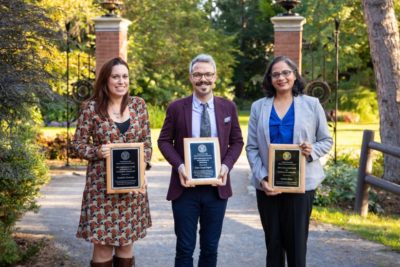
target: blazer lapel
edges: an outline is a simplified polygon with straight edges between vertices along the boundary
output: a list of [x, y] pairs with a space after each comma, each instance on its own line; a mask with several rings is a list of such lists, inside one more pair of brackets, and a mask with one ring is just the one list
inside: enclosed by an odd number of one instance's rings
[[259, 123], [262, 123], [264, 131], [265, 137], [266, 142], [269, 147], [270, 143], [270, 139], [269, 124], [270, 116], [273, 104], [274, 97], [270, 98], [265, 98], [265, 101], [263, 105], [262, 106], [261, 114]]
[[183, 109], [185, 121], [187, 133], [186, 137], [187, 136], [192, 137], [192, 107], [193, 95], [188, 97], [187, 97], [183, 107]]
[[[215, 116], [216, 120], [217, 132], [218, 139], [224, 136], [223, 129], [224, 131], [224, 119], [225, 115], [224, 110], [222, 104], [218, 98], [214, 96], [214, 100]], [[220, 143], [220, 145], [222, 140], [219, 140]]]

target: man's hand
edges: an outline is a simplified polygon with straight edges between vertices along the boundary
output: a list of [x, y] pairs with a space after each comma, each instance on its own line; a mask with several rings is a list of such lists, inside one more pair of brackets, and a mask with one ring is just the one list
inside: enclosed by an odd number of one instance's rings
[[225, 186], [227, 181], [227, 178], [229, 171], [228, 167], [224, 164], [223, 165], [222, 163], [220, 172], [218, 176], [218, 182], [215, 184], [212, 185], [219, 186]]
[[260, 183], [261, 186], [263, 190], [267, 196], [274, 196], [282, 193], [283, 192], [276, 191], [268, 185], [268, 177], [265, 177]]
[[184, 164], [181, 164], [178, 169], [179, 176], [181, 185], [184, 187], [194, 187], [194, 185], [191, 185], [187, 184], [188, 178], [186, 174], [186, 172]]

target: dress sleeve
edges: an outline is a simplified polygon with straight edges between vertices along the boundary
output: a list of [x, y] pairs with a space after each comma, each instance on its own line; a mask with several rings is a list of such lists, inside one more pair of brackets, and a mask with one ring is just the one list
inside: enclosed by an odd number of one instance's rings
[[99, 160], [98, 153], [97, 153], [101, 146], [93, 144], [94, 126], [92, 118], [93, 118], [93, 111], [94, 113], [93, 106], [88, 104], [81, 112], [77, 122], [76, 130], [73, 138], [72, 143], [73, 148], [77, 151], [79, 157], [88, 160]]
[[151, 135], [149, 118], [148, 113], [147, 106], [144, 100], [140, 98], [141, 106], [140, 104], [141, 107], [138, 113], [140, 117], [140, 124], [141, 128], [140, 139], [139, 141], [144, 143], [145, 163], [146, 161], [147, 169], [151, 168], [150, 167], [150, 163], [152, 155], [152, 148]]

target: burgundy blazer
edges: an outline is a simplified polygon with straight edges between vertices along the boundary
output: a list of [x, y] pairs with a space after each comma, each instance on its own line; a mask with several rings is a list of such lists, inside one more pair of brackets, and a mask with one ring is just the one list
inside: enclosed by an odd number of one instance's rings
[[[180, 196], [184, 189], [179, 180], [178, 168], [184, 161], [184, 148], [183, 139], [187, 137], [192, 137], [192, 100], [193, 96], [189, 96], [172, 102], [167, 108], [166, 117], [158, 139], [158, 147], [165, 158], [172, 166], [171, 178], [167, 196], [167, 200], [175, 200]], [[241, 131], [238, 120], [238, 116], [235, 104], [228, 100], [214, 96], [214, 101], [217, 130], [220, 147], [221, 159], [221, 163], [224, 164], [231, 170], [234, 164], [239, 157], [244, 144]], [[226, 199], [232, 196], [232, 190], [229, 175], [225, 186], [218, 186], [219, 198]]]

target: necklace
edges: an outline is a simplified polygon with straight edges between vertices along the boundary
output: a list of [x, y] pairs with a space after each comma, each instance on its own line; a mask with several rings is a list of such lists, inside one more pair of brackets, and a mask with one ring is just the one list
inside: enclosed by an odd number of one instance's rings
[[121, 117], [121, 113], [119, 111], [117, 112], [111, 107], [112, 114], [118, 119], [122, 118]]

